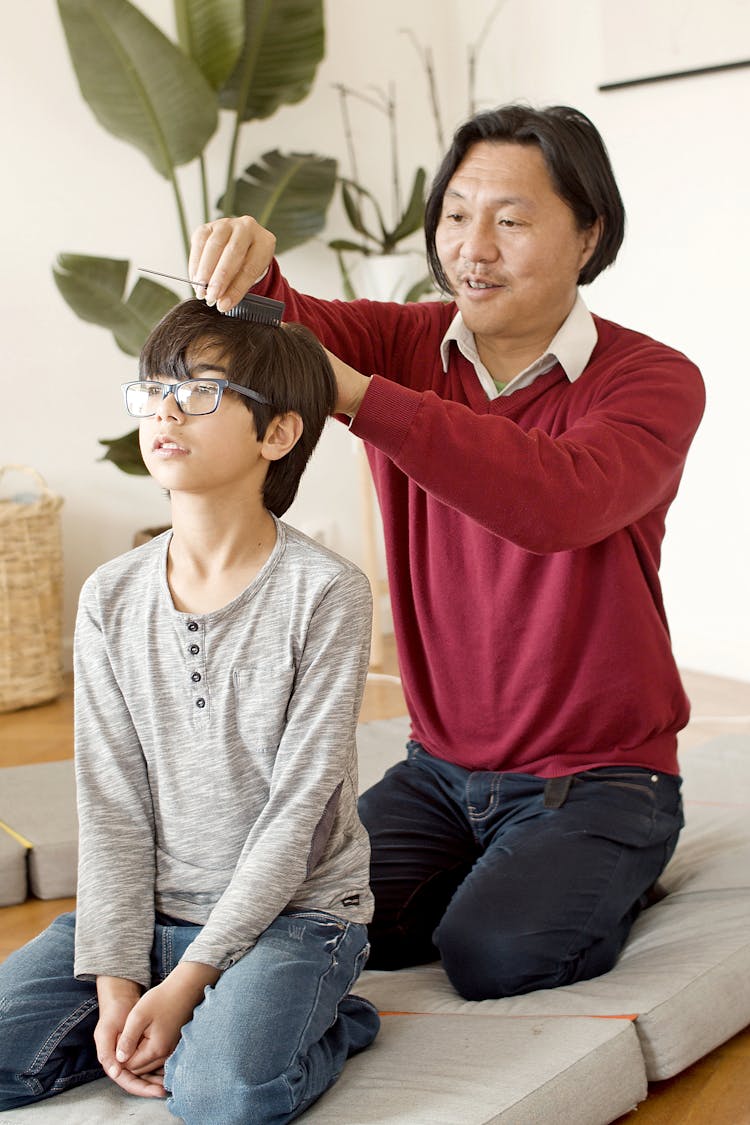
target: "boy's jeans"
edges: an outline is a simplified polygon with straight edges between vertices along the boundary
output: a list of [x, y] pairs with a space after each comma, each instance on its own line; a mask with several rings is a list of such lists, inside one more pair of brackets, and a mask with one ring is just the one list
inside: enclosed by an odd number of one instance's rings
[[[275, 1125], [293, 1120], [337, 1080], [347, 1057], [371, 1044], [377, 1033], [380, 1021], [373, 1005], [348, 993], [368, 957], [366, 927], [320, 911], [283, 914], [262, 934], [256, 946], [223, 974], [195, 1011], [165, 1069], [168, 1108], [189, 1125]], [[0, 1111], [25, 1105], [103, 1076], [92, 1039], [98, 1016], [95, 983], [74, 980], [73, 973], [75, 915], [67, 914], [0, 966]], [[163, 981], [201, 928], [161, 918], [155, 929], [152, 957], [153, 984]]]

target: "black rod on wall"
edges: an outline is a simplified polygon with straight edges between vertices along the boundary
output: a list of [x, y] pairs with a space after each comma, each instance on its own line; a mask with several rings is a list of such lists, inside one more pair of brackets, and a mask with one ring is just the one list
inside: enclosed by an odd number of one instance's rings
[[740, 60], [733, 62], [719, 64], [686, 70], [618, 81], [599, 85], [597, 90], [604, 92], [640, 85], [720, 72], [750, 66], [750, 60]]

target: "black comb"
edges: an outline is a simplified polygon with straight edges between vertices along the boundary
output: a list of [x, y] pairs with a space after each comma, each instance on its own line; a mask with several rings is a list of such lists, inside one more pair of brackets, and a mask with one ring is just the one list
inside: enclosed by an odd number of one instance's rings
[[280, 327], [285, 307], [284, 302], [249, 293], [234, 307], [226, 311], [225, 315], [242, 319], [247, 321]]
[[[284, 302], [253, 294], [249, 292], [236, 306], [221, 314], [242, 319], [246, 321], [280, 327], [285, 307]], [[152, 270], [139, 266], [139, 272], [146, 273], [182, 282], [194, 286], [205, 288], [205, 283]]]

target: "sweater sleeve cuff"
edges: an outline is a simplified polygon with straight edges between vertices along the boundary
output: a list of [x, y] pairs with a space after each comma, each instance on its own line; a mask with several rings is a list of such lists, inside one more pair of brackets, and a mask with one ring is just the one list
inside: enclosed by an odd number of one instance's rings
[[274, 257], [269, 265], [263, 273], [254, 283], [251, 288], [251, 292], [257, 293], [260, 295], [267, 295], [269, 292], [277, 290], [281, 284], [281, 274], [277, 259]]
[[418, 392], [402, 386], [374, 373], [351, 427], [351, 432], [372, 445], [392, 459], [398, 456], [408, 436], [421, 405], [422, 395]]

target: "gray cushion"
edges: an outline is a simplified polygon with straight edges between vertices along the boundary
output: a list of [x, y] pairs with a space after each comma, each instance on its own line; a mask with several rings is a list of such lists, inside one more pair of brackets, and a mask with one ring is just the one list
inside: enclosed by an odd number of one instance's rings
[[7, 1111], [0, 1116], [3, 1125], [90, 1125], [179, 1125], [180, 1119], [171, 1115], [160, 1099], [146, 1099], [127, 1094], [108, 1079], [104, 1078], [63, 1093], [53, 1098], [22, 1109]]
[[[557, 1015], [637, 1016], [636, 1029], [641, 1041], [649, 1081], [671, 1077], [745, 1027], [750, 1021], [750, 810], [744, 803], [750, 794], [750, 738], [734, 734], [717, 739], [682, 754], [686, 815], [686, 825], [676, 852], [663, 877], [669, 896], [640, 915], [616, 967], [602, 977], [570, 986], [497, 1001], [467, 1002], [456, 995], [439, 964], [391, 973], [366, 972], [358, 989], [378, 1006], [439, 1013], [472, 1011], [477, 1015], [520, 1015], [534, 1017]], [[377, 753], [372, 731], [365, 742], [368, 753]]]
[[28, 892], [27, 867], [27, 847], [0, 825], [0, 907], [18, 904], [25, 900]]
[[[602, 1125], [620, 1116], [645, 1097], [647, 1085], [638, 1041], [631, 1022], [621, 1020], [571, 1019], [519, 1019], [393, 1015], [384, 1017], [382, 1032], [372, 1047], [349, 1061], [339, 1082], [304, 1115], [304, 1121], [321, 1125], [537, 1125]], [[105, 1079], [26, 1109], [9, 1113], [7, 1121], [40, 1125], [89, 1125], [178, 1121], [161, 1104], [129, 1096]]]
[[[467, 1002], [454, 993], [439, 963], [393, 973], [366, 971], [355, 988], [384, 1011], [383, 1030], [372, 1048], [349, 1062], [340, 1081], [304, 1118], [322, 1125], [444, 1125], [532, 1125], [553, 1120], [558, 1125], [603, 1125], [624, 1113], [646, 1094], [646, 1080], [670, 1077], [721, 1043], [750, 1021], [750, 739], [739, 735], [716, 739], [682, 754], [687, 825], [664, 877], [669, 896], [640, 915], [616, 968], [593, 981], [505, 1000]], [[164, 1106], [128, 1097], [104, 1080], [8, 1117], [57, 1125], [164, 1119]], [[362, 725], [358, 733], [361, 786], [369, 785], [402, 756], [409, 722], [398, 718]], [[68, 817], [73, 808], [71, 763], [56, 763], [61, 768], [43, 805], [52, 817], [51, 792], [64, 793]], [[42, 806], [37, 792], [50, 784], [50, 776], [30, 793], [37, 810]], [[36, 819], [34, 826], [39, 840], [52, 835]], [[17, 790], [29, 800], [28, 778]]]
[[39, 898], [48, 899], [73, 896], [76, 888], [77, 826], [73, 762], [65, 761], [1, 769], [0, 818], [31, 844], [28, 860], [28, 873], [30, 892]]
[[393, 973], [365, 971], [356, 990], [382, 1009], [394, 1008], [416, 1012], [472, 1014], [476, 1017], [509, 1016], [582, 1016], [637, 1017], [635, 1027], [641, 1041], [649, 1081], [672, 1076], [743, 1028], [750, 1020], [750, 913], [747, 902], [693, 900], [671, 895], [640, 917], [616, 967], [601, 978], [557, 989], [536, 991], [525, 996], [477, 1002], [465, 1001], [455, 993], [439, 963]]
[[642, 1057], [632, 1023], [626, 1020], [477, 1018], [472, 1014], [451, 1016], [384, 1015], [381, 1033], [371, 1048], [348, 1062], [337, 1085], [305, 1114], [304, 1121], [324, 1125], [491, 1125], [502, 1121], [503, 1125], [601, 1125], [622, 1115], [646, 1096], [647, 1086]]

